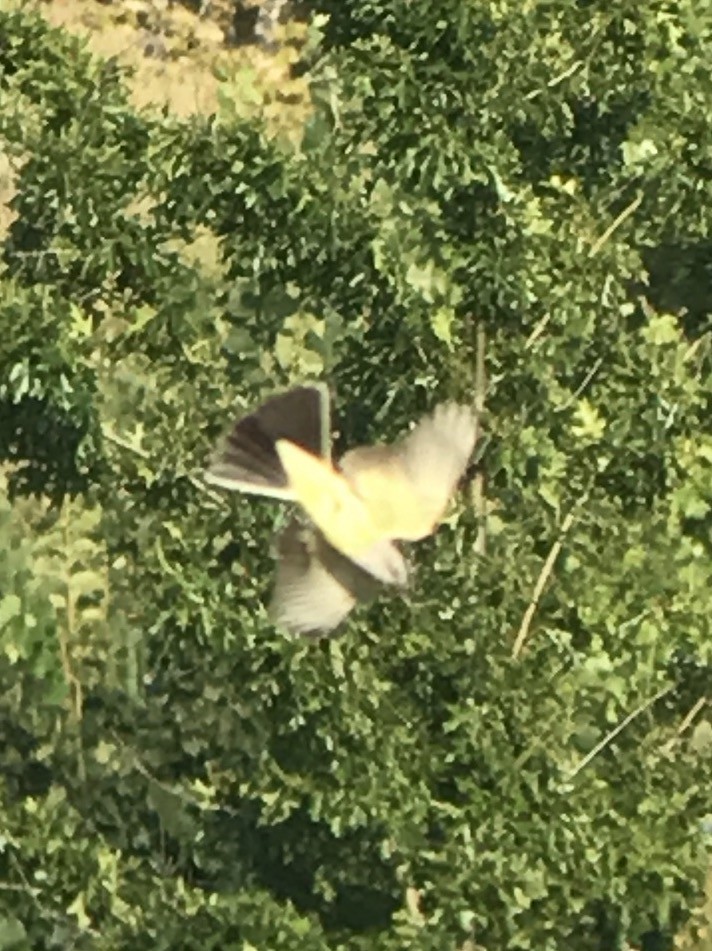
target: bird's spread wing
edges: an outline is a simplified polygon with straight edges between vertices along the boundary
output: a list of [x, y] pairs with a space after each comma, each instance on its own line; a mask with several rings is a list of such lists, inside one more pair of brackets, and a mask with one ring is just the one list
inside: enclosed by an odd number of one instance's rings
[[411, 432], [400, 441], [390, 446], [361, 447], [350, 451], [340, 460], [340, 468], [353, 490], [363, 501], [372, 521], [384, 538], [414, 541], [431, 534], [441, 519], [458, 482], [464, 472], [475, 445], [477, 426], [476, 415], [469, 407], [453, 403], [446, 403], [438, 406], [432, 414], [421, 420]]
[[294, 497], [275, 445], [278, 439], [286, 439], [318, 457], [330, 458], [330, 428], [328, 392], [323, 385], [314, 384], [301, 386], [271, 398], [251, 413], [237, 420], [222, 441], [211, 461], [205, 476], [207, 482], [229, 489], [287, 499]]
[[461, 477], [464, 473], [474, 449], [477, 436], [477, 416], [471, 407], [452, 402], [438, 405], [431, 415], [424, 418], [401, 442], [399, 452], [405, 472], [433, 523], [433, 528], [440, 521]]
[[373, 569], [372, 573], [355, 564], [331, 546], [317, 529], [293, 519], [279, 536], [276, 580], [269, 610], [274, 623], [296, 634], [319, 636], [330, 633], [345, 618], [355, 605], [375, 597], [380, 587], [377, 576], [384, 573], [384, 565], [400, 561], [399, 573], [405, 577], [405, 562], [394, 545], [382, 545], [373, 550], [365, 563]]

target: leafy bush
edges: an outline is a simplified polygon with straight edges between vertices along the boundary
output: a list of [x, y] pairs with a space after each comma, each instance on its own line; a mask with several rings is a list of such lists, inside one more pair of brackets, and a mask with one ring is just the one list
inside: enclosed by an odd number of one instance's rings
[[[547, 949], [663, 946], [691, 913], [708, 861], [702, 823], [710, 811], [711, 555], [712, 384], [708, 296], [711, 211], [708, 51], [712, 22], [703, 2], [532, 5], [341, 0], [313, 5], [323, 34], [310, 67], [314, 104], [300, 149], [230, 110], [190, 121], [131, 110], [122, 73], [28, 13], [0, 14], [0, 132], [17, 166], [15, 215], [3, 246], [0, 352], [0, 450], [8, 492], [0, 510], [5, 546], [0, 555], [0, 727], [3, 743], [0, 946], [64, 948]], [[269, 626], [262, 606], [270, 581], [275, 505], [208, 493], [197, 477], [211, 443], [237, 409], [302, 376], [322, 376], [334, 387], [341, 442], [391, 438], [439, 398], [476, 399], [483, 342], [489, 378], [482, 457], [486, 501], [468, 490], [456, 516], [416, 551], [418, 585], [409, 602], [386, 599], [355, 616], [342, 638], [320, 644], [289, 640]], [[204, 238], [219, 245], [217, 262], [200, 253]]]

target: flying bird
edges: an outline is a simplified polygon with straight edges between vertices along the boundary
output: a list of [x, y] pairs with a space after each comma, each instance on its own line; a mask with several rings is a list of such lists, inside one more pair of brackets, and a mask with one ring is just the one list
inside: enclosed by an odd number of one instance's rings
[[331, 452], [328, 390], [319, 384], [300, 386], [271, 398], [248, 415], [237, 420], [219, 446], [205, 475], [206, 481], [221, 487], [296, 502], [302, 510], [302, 518], [293, 518], [278, 538], [276, 580], [269, 611], [276, 623], [298, 634], [326, 634], [336, 627], [356, 604], [374, 598], [382, 585], [407, 586], [408, 568], [397, 542], [421, 540], [436, 530], [474, 449], [478, 424], [472, 408], [454, 403], [440, 404], [396, 444], [352, 448], [334, 465]]

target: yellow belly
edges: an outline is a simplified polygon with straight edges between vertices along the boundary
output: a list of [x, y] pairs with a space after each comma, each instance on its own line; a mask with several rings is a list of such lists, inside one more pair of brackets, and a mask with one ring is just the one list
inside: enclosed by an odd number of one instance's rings
[[347, 480], [335, 470], [329, 461], [311, 454], [295, 444], [285, 440], [278, 440], [276, 447], [295, 498], [310, 518], [332, 545], [347, 556], [361, 555], [378, 542], [388, 538], [383, 526], [378, 524], [367, 505], [352, 488]]

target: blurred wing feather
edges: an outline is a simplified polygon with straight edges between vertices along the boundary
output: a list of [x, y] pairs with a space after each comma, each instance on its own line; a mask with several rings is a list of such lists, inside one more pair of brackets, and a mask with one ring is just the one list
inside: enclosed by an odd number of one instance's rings
[[465, 470], [475, 444], [477, 429], [476, 415], [469, 407], [447, 402], [438, 406], [432, 414], [421, 420], [411, 432], [400, 441], [390, 446], [361, 447], [350, 451], [340, 461], [340, 468], [357, 495], [363, 500], [372, 519], [385, 538], [415, 541], [431, 534], [441, 519], [458, 482]]
[[269, 610], [275, 624], [297, 634], [318, 636], [329, 633], [341, 623], [359, 601], [370, 600], [377, 593], [379, 586], [377, 581], [330, 546], [317, 530], [310, 526], [303, 527], [294, 519], [280, 535], [278, 542], [278, 558], [275, 584]]

